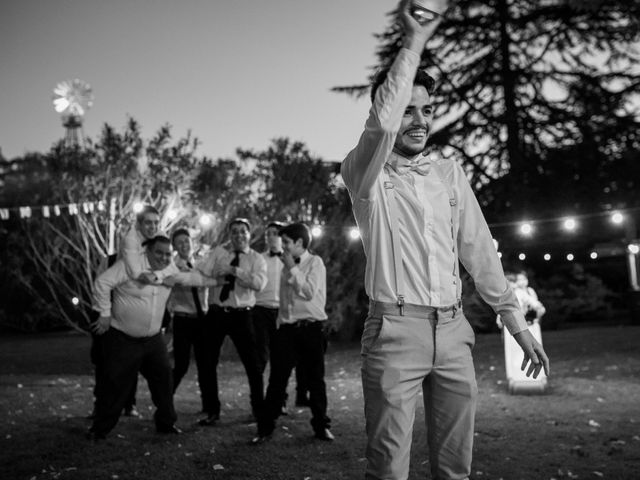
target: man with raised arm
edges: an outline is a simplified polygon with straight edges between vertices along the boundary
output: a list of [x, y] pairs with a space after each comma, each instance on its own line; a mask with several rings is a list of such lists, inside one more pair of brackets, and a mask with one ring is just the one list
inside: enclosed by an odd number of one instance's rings
[[407, 479], [409, 472], [409, 459], [416, 404], [421, 390], [424, 394], [425, 413], [432, 478], [440, 480], [466, 480], [470, 474], [477, 387], [471, 351], [475, 340], [473, 330], [461, 311], [460, 261], [473, 278], [480, 294], [500, 315], [524, 352], [523, 369], [531, 362], [527, 373], [537, 377], [543, 367], [548, 375], [549, 361], [542, 347], [529, 332], [514, 293], [507, 284], [492, 238], [477, 201], [461, 167], [454, 162], [423, 155], [433, 119], [432, 97], [435, 80], [418, 69], [422, 52], [448, 6], [448, 0], [423, 0], [436, 19], [421, 23], [412, 16], [414, 6], [406, 0], [399, 5], [398, 21], [403, 35], [403, 45], [389, 69], [380, 73], [372, 86], [372, 106], [359, 142], [342, 163], [342, 175], [349, 191], [367, 259], [364, 284], [371, 303], [362, 338], [362, 374], [367, 436], [366, 479]]

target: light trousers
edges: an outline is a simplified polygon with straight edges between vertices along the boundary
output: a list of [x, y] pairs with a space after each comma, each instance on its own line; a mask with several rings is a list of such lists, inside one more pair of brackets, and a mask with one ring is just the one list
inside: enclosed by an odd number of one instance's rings
[[477, 386], [471, 351], [475, 342], [474, 332], [458, 306], [445, 309], [406, 305], [402, 316], [395, 304], [372, 302], [362, 337], [362, 378], [365, 407], [367, 442], [366, 454], [367, 462], [365, 479], [403, 480], [408, 478], [411, 443], [417, 399], [422, 388], [424, 404], [431, 473], [434, 480], [463, 480], [470, 476], [475, 412], [477, 400]]

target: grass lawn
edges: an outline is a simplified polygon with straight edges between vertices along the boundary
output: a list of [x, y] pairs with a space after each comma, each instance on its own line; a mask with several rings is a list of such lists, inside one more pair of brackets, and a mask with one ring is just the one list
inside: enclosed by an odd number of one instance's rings
[[[176, 394], [175, 402], [183, 435], [170, 437], [156, 435], [151, 419], [152, 409], [145, 381], [140, 382], [137, 401], [144, 419], [123, 418], [105, 442], [89, 443], [82, 436], [90, 423], [84, 418], [91, 411], [93, 378], [88, 355], [90, 339], [76, 333], [0, 337], [0, 479], [225, 479], [363, 479], [365, 442], [358, 345], [330, 345], [326, 360], [329, 409], [336, 441], [330, 444], [313, 440], [308, 410], [290, 407], [290, 416], [282, 418], [272, 441], [257, 448], [246, 445], [256, 429], [249, 421], [248, 386], [240, 363], [234, 360], [223, 361], [218, 369], [223, 407], [220, 425], [207, 428], [197, 426], [200, 404], [193, 365]], [[480, 398], [476, 422], [473, 480], [640, 479], [640, 326], [594, 327], [545, 332], [545, 349], [553, 361], [549, 392], [542, 396], [512, 396], [507, 393], [504, 377], [502, 346], [499, 335], [478, 335], [475, 352]], [[422, 406], [418, 408], [410, 479], [424, 479], [429, 474]]]

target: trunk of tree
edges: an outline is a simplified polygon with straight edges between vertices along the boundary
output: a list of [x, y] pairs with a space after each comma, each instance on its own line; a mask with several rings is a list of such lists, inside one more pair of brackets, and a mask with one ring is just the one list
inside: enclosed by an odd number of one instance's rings
[[512, 178], [521, 178], [525, 170], [524, 157], [521, 147], [518, 115], [516, 103], [516, 76], [511, 67], [511, 60], [510, 51], [511, 39], [507, 28], [510, 18], [507, 0], [497, 0], [497, 11], [499, 16], [500, 30], [500, 42], [501, 70], [505, 112], [504, 113], [504, 120], [507, 131], [507, 136], [506, 145]]

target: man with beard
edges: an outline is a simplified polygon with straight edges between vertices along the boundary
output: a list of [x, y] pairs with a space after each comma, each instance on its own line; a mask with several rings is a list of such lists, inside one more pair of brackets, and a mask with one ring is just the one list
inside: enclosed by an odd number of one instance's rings
[[422, 389], [432, 477], [439, 480], [467, 479], [470, 474], [477, 387], [471, 351], [475, 340], [473, 330], [461, 311], [461, 282], [459, 260], [471, 275], [482, 298], [498, 312], [524, 352], [523, 370], [531, 360], [527, 373], [537, 377], [543, 367], [548, 374], [548, 359], [542, 347], [529, 332], [514, 293], [507, 283], [488, 228], [463, 169], [454, 162], [423, 155], [433, 118], [434, 79], [418, 69], [422, 52], [448, 6], [448, 0], [423, 0], [420, 4], [428, 4], [430, 22], [418, 21], [412, 1], [402, 0], [398, 13], [403, 45], [389, 69], [381, 72], [372, 85], [372, 106], [361, 139], [343, 162], [342, 175], [349, 191], [367, 259], [364, 284], [371, 303], [362, 338], [362, 373], [367, 439], [366, 479], [407, 479], [409, 472], [409, 459], [416, 404]]

